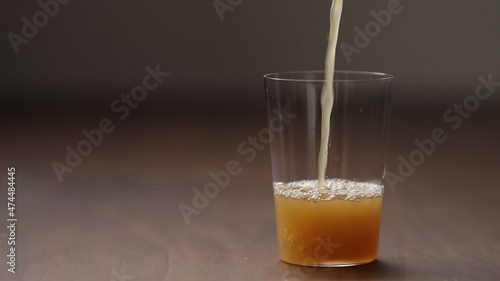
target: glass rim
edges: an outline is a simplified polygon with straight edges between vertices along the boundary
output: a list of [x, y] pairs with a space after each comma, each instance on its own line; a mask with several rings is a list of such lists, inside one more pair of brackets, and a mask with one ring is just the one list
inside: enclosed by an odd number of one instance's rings
[[324, 73], [324, 70], [310, 70], [308, 71], [298, 71], [276, 72], [270, 73], [263, 75], [264, 79], [276, 81], [293, 82], [319, 82], [323, 83], [328, 81], [339, 82], [359, 82], [376, 81], [380, 81], [389, 80], [394, 78], [394, 76], [390, 74], [380, 72], [368, 71], [349, 71], [341, 70], [335, 71], [335, 73], [350, 74], [361, 75], [365, 75], [380, 76], [378, 77], [365, 78], [357, 79], [335, 79], [331, 80], [319, 79], [293, 78], [284, 78], [279, 76], [283, 75], [298, 74], [315, 74]]

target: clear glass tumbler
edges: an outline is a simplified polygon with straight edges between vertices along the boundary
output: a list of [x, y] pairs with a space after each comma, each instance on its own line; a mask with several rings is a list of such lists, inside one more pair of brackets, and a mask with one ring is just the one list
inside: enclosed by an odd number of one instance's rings
[[331, 119], [326, 175], [326, 186], [318, 187], [318, 160], [321, 138], [321, 92], [325, 83], [323, 71], [305, 71], [268, 74], [264, 76], [269, 126], [273, 134], [271, 149], [273, 180], [279, 250], [282, 260], [291, 264], [318, 266], [348, 266], [368, 263], [376, 259], [378, 248], [389, 122], [393, 77], [388, 74], [370, 72], [336, 71], [333, 82], [334, 92], [334, 103]]

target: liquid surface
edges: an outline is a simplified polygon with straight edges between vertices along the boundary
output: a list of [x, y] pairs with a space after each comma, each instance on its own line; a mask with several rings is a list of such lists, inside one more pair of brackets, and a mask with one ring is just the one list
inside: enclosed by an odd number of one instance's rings
[[330, 129], [330, 123], [331, 113], [333, 108], [334, 98], [333, 79], [334, 75], [336, 50], [343, 4], [343, 0], [333, 0], [330, 15], [330, 26], [329, 39], [325, 61], [325, 75], [324, 79], [328, 82], [325, 82], [322, 91], [321, 98], [322, 118], [321, 141], [318, 162], [318, 180], [319, 186], [323, 186], [325, 183], [325, 177], [327, 164], [328, 148]]
[[316, 201], [320, 200], [325, 201], [336, 199], [349, 200], [354, 200], [364, 198], [371, 198], [383, 196], [383, 186], [375, 183], [358, 182], [342, 179], [327, 179], [322, 187], [318, 187], [318, 182], [315, 180], [307, 180], [285, 183], [277, 182], [273, 183], [274, 191], [274, 196], [282, 196], [288, 198], [309, 200]]
[[286, 262], [303, 265], [345, 266], [368, 263], [374, 260], [377, 255], [381, 213], [383, 196], [383, 187], [379, 185], [370, 183], [359, 183], [351, 181], [330, 179], [326, 181], [327, 187], [317, 187], [317, 181], [303, 181], [288, 183], [275, 183], [275, 203], [279, 250], [281, 258]]

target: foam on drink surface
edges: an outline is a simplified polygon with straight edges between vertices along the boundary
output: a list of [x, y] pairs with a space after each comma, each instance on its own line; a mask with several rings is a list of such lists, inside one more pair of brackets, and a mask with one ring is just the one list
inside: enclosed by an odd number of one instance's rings
[[343, 179], [327, 179], [325, 182], [326, 186], [318, 187], [318, 180], [306, 180], [290, 182], [289, 183], [277, 182], [273, 183], [274, 191], [274, 196], [282, 196], [286, 198], [316, 201], [327, 201], [336, 199], [345, 200], [354, 200], [382, 197], [384, 189], [382, 185], [375, 183], [363, 182], [359, 182]]

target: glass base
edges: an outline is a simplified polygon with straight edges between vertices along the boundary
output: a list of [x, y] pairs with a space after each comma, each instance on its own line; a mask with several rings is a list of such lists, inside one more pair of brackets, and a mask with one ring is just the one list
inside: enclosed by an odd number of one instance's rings
[[346, 262], [338, 261], [327, 262], [311, 263], [296, 263], [287, 261], [283, 259], [280, 259], [284, 262], [289, 264], [302, 266], [313, 267], [324, 267], [333, 268], [350, 267], [362, 265], [364, 265], [375, 261], [376, 259], [371, 260], [367, 261], [356, 262], [352, 262], [344, 261]]

